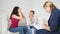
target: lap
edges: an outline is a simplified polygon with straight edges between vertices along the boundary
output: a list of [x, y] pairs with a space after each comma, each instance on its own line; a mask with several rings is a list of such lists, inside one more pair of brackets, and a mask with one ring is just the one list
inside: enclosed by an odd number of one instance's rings
[[50, 30], [50, 32], [44, 29], [40, 29], [42, 30], [37, 30], [37, 33], [40, 34], [59, 34], [60, 32], [51, 32]]
[[41, 29], [36, 31], [38, 32], [36, 33], [41, 34], [48, 34], [48, 31], [43, 29]]
[[20, 27], [10, 28], [9, 31], [12, 32], [18, 32], [23, 30], [23, 27], [22, 26], [18, 26]]

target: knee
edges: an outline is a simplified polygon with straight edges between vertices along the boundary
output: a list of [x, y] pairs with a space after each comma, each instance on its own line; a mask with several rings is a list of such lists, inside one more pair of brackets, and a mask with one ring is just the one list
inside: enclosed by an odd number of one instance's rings
[[41, 29], [42, 30], [38, 30], [37, 33], [42, 34], [47, 34], [49, 32], [47, 30]]

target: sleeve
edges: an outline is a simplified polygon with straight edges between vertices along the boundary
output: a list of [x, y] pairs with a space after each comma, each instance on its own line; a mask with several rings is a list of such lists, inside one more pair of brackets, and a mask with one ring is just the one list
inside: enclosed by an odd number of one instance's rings
[[51, 31], [57, 31], [58, 29], [58, 14], [59, 13], [55, 12], [51, 14], [49, 22]]

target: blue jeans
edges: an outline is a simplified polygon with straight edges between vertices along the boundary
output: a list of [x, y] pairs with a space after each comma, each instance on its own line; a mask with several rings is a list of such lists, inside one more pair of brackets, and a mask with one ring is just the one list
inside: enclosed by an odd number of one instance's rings
[[32, 33], [29, 26], [24, 26], [24, 34], [29, 33], [27, 34], [32, 34]]
[[15, 32], [13, 33], [18, 32], [20, 33], [18, 34], [24, 34], [23, 31], [23, 27], [22, 26], [18, 26], [20, 27], [10, 28], [9, 29], [10, 32]]
[[30, 26], [31, 29], [34, 29], [34, 34], [37, 34], [37, 30], [34, 26]]

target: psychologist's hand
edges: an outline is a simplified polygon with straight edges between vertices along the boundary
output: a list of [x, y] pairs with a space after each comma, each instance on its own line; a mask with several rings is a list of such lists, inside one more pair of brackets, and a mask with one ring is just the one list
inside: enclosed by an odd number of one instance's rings
[[44, 24], [42, 24], [43, 28], [44, 29], [50, 31], [50, 27], [48, 25]]

